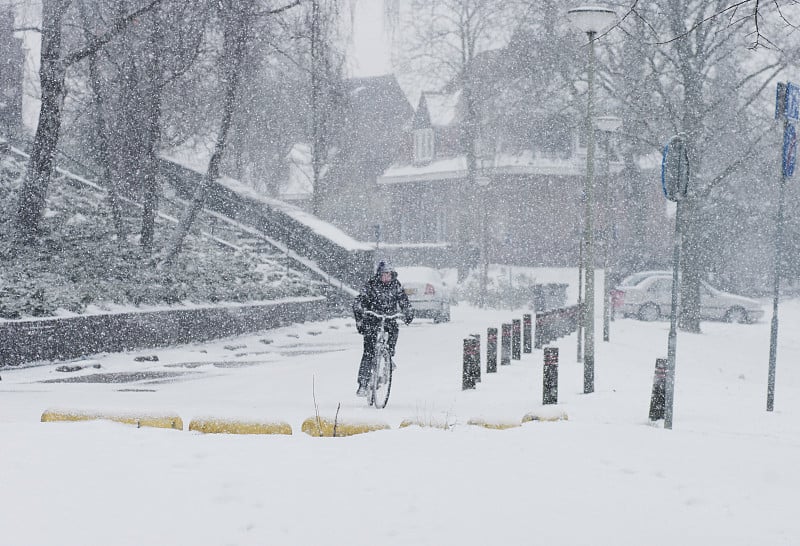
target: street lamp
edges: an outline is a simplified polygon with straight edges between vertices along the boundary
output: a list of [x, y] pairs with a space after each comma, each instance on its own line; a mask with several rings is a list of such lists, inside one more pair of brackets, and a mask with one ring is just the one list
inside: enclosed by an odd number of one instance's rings
[[612, 312], [610, 298], [609, 248], [610, 244], [609, 235], [609, 228], [613, 234], [613, 217], [610, 213], [610, 197], [609, 180], [611, 172], [610, 163], [610, 149], [609, 142], [611, 135], [621, 127], [623, 120], [614, 116], [600, 116], [595, 119], [595, 127], [604, 133], [604, 160], [605, 166], [603, 206], [604, 232], [603, 277], [604, 281], [603, 290], [604, 294], [603, 307], [603, 340], [607, 343], [610, 339], [610, 323]]
[[612, 9], [599, 6], [584, 6], [568, 10], [567, 15], [572, 24], [587, 34], [589, 43], [586, 131], [588, 140], [587, 145], [587, 169], [585, 189], [585, 230], [584, 234], [585, 308], [583, 315], [584, 325], [584, 393], [594, 392], [594, 308], [595, 298], [594, 279], [593, 220], [595, 140], [594, 129], [594, 97], [595, 57], [594, 42], [598, 33], [611, 27], [616, 20], [616, 14]]
[[[488, 278], [488, 253], [487, 240], [488, 218], [487, 220], [488, 209], [487, 188], [491, 182], [487, 166], [487, 158], [481, 155], [480, 160], [480, 170], [475, 180], [480, 189], [481, 195], [481, 203], [482, 209], [480, 227], [480, 268], [481, 266], [479, 293], [479, 306], [482, 308], [486, 306]], [[491, 167], [494, 160], [493, 156], [488, 159], [489, 163], [488, 167]]]

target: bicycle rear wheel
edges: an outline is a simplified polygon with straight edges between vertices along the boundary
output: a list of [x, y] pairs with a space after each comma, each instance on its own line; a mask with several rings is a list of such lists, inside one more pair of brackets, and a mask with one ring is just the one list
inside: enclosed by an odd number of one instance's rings
[[369, 397], [369, 403], [379, 409], [383, 409], [388, 401], [391, 389], [392, 373], [390, 358], [387, 349], [379, 343], [376, 347], [375, 357], [375, 361], [369, 383], [370, 394]]

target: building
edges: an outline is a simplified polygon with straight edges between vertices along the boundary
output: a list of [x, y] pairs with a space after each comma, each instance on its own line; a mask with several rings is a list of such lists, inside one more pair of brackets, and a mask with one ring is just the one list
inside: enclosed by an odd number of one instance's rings
[[[338, 130], [338, 142], [334, 143], [330, 159], [322, 170], [324, 192], [321, 202], [320, 216], [359, 240], [375, 240], [375, 225], [382, 223], [378, 213], [382, 208], [376, 180], [395, 159], [397, 145], [407, 128], [414, 110], [392, 74], [383, 76], [349, 79], [344, 82], [347, 96], [346, 111], [342, 125]], [[286, 176], [280, 185], [280, 198], [308, 210], [310, 206], [313, 183], [310, 146], [306, 143], [296, 143], [287, 156]]]
[[[386, 243], [403, 246], [445, 243], [451, 248], [451, 260], [460, 260], [462, 265], [474, 266], [482, 246], [482, 225], [486, 226], [486, 257], [489, 262], [536, 266], [570, 266], [578, 263], [585, 205], [583, 201], [587, 162], [587, 149], [581, 121], [561, 114], [545, 121], [546, 132], [491, 126], [491, 100], [480, 106], [482, 123], [481, 135], [476, 142], [476, 180], [470, 183], [464, 134], [465, 110], [462, 89], [422, 93], [411, 124], [397, 145], [398, 152], [395, 161], [377, 178], [387, 209], [382, 227]], [[625, 242], [624, 237], [645, 238], [665, 217], [665, 206], [656, 181], [656, 163], [630, 159], [623, 161], [616, 139], [600, 133], [597, 138], [595, 192], [596, 257], [603, 258], [607, 240], [609, 253], [629, 252], [620, 247], [645, 248], [653, 241]]]

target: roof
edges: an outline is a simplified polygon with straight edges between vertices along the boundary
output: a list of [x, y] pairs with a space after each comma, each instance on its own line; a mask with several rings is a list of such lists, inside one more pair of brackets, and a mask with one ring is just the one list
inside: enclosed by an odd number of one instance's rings
[[[490, 175], [529, 175], [552, 176], [584, 176], [586, 172], [585, 155], [577, 154], [566, 159], [542, 157], [534, 154], [528, 149], [518, 153], [498, 153], [492, 160], [492, 165], [488, 170]], [[466, 159], [464, 155], [436, 160], [424, 165], [395, 163], [378, 178], [378, 184], [382, 185], [406, 183], [441, 181], [467, 178]], [[623, 167], [623, 162], [612, 162], [611, 170], [619, 173]]]

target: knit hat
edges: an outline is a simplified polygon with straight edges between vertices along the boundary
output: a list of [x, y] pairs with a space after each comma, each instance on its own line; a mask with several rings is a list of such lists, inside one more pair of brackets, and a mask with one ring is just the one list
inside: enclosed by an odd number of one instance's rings
[[382, 260], [378, 263], [376, 271], [376, 275], [379, 275], [385, 272], [390, 272], [394, 271], [394, 269], [389, 262], [385, 260]]

